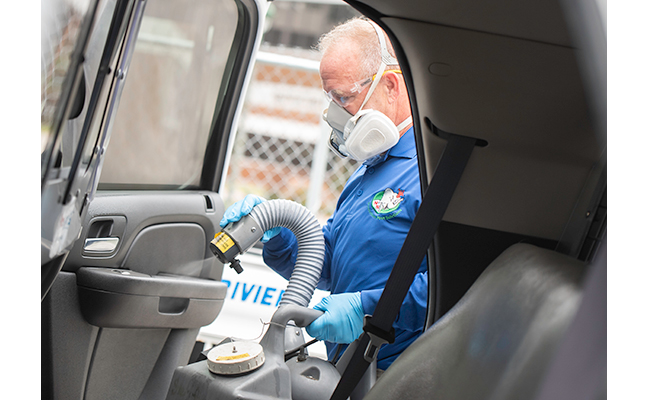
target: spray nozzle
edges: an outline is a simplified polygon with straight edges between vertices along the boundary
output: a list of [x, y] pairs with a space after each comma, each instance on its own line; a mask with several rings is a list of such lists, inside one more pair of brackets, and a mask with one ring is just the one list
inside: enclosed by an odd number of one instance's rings
[[251, 247], [263, 236], [263, 231], [255, 220], [249, 214], [237, 221], [229, 224], [216, 234], [213, 240], [209, 243], [209, 247], [213, 254], [223, 263], [230, 263], [230, 267], [240, 274], [243, 270], [239, 261], [235, 257], [246, 252]]
[[232, 268], [239, 274], [243, 272], [243, 269], [238, 259], [234, 259], [230, 264], [231, 269]]

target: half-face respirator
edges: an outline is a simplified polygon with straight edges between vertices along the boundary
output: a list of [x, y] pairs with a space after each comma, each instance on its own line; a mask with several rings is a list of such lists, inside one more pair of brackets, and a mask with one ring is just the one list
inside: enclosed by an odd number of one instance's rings
[[339, 156], [343, 158], [349, 157], [362, 162], [388, 150], [399, 142], [401, 130], [412, 122], [411, 116], [397, 126], [382, 112], [370, 109], [357, 111], [356, 115], [352, 115], [334, 102], [331, 102], [328, 109], [324, 111], [324, 118], [333, 129], [328, 142], [329, 147]]
[[380, 29], [375, 23], [371, 22], [378, 36], [381, 48], [381, 65], [358, 112], [354, 116], [334, 101], [330, 101], [328, 109], [324, 110], [323, 117], [331, 127], [332, 131], [328, 143], [329, 147], [339, 156], [343, 158], [349, 157], [359, 161], [364, 161], [386, 151], [398, 143], [401, 130], [412, 122], [411, 115], [397, 126], [382, 112], [370, 109], [363, 110], [364, 106], [372, 95], [386, 69], [387, 65], [397, 65], [398, 61], [390, 55], [387, 49], [384, 35]]

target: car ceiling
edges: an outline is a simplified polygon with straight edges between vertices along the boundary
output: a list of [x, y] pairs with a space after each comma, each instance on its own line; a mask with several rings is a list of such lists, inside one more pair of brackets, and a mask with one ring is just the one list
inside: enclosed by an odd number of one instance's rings
[[451, 222], [557, 240], [563, 235], [578, 202], [584, 202], [605, 166], [605, 151], [595, 134], [577, 60], [578, 52], [572, 42], [559, 1], [527, 2], [504, 0], [485, 2], [474, 0], [406, 1], [366, 0], [349, 3], [381, 24], [395, 43], [402, 65], [412, 79], [409, 89], [422, 134], [427, 176], [431, 178], [446, 141], [433, 134], [433, 127], [445, 132], [478, 138], [488, 142], [487, 146], [475, 149], [444, 219]]

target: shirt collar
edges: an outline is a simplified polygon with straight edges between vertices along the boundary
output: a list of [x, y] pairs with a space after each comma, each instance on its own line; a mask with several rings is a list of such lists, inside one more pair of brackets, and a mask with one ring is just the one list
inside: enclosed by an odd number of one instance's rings
[[416, 156], [416, 147], [414, 135], [412, 126], [403, 135], [399, 140], [399, 142], [387, 152], [388, 156], [393, 157], [412, 158]]
[[400, 138], [397, 144], [384, 153], [374, 157], [364, 162], [368, 166], [372, 166], [385, 161], [389, 157], [412, 158], [416, 156], [416, 145], [413, 131], [413, 127], [410, 127]]

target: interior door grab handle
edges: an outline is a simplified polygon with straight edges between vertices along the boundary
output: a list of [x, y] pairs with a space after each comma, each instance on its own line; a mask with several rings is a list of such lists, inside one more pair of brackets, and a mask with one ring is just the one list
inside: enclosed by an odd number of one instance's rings
[[109, 237], [105, 238], [86, 238], [83, 250], [89, 252], [104, 253], [108, 253], [113, 252], [116, 248], [119, 242], [119, 237]]

